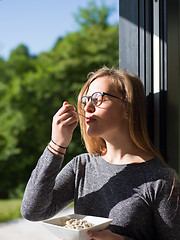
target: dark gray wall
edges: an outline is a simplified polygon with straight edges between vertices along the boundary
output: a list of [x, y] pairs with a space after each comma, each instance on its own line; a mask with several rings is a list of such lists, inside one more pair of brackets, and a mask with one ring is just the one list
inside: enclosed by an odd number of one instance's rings
[[167, 149], [167, 153], [168, 161], [180, 174], [180, 69], [180, 53], [179, 49], [180, 43], [180, 5], [179, 0], [167, 0], [167, 80], [168, 78], [167, 85], [168, 90], [167, 93]]
[[178, 172], [180, 171], [179, 140], [180, 133], [179, 126], [180, 106], [179, 71], [179, 0], [159, 0], [159, 36], [160, 40], [159, 47], [160, 60], [159, 79], [159, 92], [153, 93], [153, 86], [154, 82], [153, 75], [153, 52], [154, 48], [153, 43], [153, 0], [119, 0], [119, 7], [119, 67], [135, 73], [139, 75], [145, 87], [147, 99], [148, 115], [148, 126], [150, 137], [155, 144], [161, 151], [168, 164], [175, 168]]

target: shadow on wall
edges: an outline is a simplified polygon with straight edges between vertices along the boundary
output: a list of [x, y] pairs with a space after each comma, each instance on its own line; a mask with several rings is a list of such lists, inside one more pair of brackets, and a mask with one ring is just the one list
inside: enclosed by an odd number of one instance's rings
[[168, 160], [167, 157], [167, 91], [159, 91], [161, 92], [155, 94], [151, 93], [147, 96], [147, 120], [148, 132], [151, 140], [160, 151], [166, 161]]

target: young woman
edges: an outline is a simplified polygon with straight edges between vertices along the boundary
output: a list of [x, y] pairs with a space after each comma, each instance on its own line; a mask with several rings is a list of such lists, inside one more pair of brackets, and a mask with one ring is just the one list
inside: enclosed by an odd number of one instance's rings
[[96, 240], [180, 240], [180, 215], [179, 198], [180, 183], [175, 171], [166, 165], [161, 156], [149, 140], [146, 124], [146, 100], [142, 83], [136, 75], [119, 70], [104, 67], [91, 75], [79, 94], [78, 103], [78, 110], [82, 135], [88, 152], [75, 157], [61, 170], [61, 167], [67, 147], [71, 140], [74, 130], [78, 123], [78, 114], [73, 106], [65, 102], [52, 119], [52, 138], [39, 160], [28, 182], [25, 192], [21, 210], [23, 217], [33, 221], [43, 220], [52, 217], [70, 203], [74, 201], [74, 212], [80, 214], [113, 218], [112, 224], [106, 230], [95, 232], [88, 231], [89, 238]]

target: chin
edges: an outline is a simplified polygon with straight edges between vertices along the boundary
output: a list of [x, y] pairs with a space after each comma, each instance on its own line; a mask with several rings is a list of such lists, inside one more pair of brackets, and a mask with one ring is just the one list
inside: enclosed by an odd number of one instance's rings
[[100, 137], [100, 135], [97, 130], [90, 129], [86, 129], [86, 132], [88, 136], [93, 138], [94, 137]]
[[90, 132], [92, 133], [87, 132], [87, 135], [92, 138], [99, 137], [99, 135], [95, 133]]

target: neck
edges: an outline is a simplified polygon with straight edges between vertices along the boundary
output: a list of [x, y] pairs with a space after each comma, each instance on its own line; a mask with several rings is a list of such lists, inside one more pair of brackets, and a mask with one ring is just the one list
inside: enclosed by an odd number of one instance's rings
[[153, 156], [148, 154], [142, 150], [137, 147], [131, 139], [130, 136], [126, 136], [121, 140], [119, 136], [118, 139], [116, 139], [114, 138], [110, 140], [105, 140], [106, 142], [107, 152], [101, 157], [105, 160], [113, 164], [124, 164], [139, 163], [144, 162], [153, 158]]

